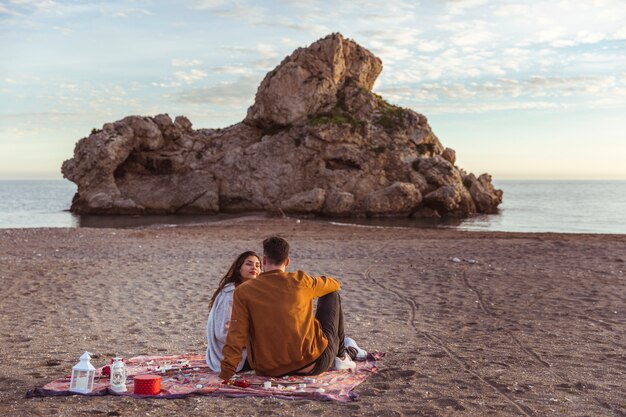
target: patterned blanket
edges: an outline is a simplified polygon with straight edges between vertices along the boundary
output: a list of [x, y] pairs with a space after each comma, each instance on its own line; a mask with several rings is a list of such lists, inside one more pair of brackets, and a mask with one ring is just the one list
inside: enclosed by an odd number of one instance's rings
[[[178, 398], [194, 395], [201, 395], [239, 397], [252, 396], [288, 399], [308, 399], [324, 401], [333, 400], [343, 402], [355, 401], [358, 395], [352, 390], [371, 375], [377, 371], [376, 362], [385, 355], [381, 352], [369, 353], [366, 361], [358, 362], [356, 372], [342, 371], [329, 371], [313, 377], [291, 376], [276, 378], [257, 376], [251, 371], [237, 374], [237, 384], [225, 384], [219, 378], [217, 373], [211, 371], [206, 365], [204, 354], [191, 354], [171, 356], [142, 356], [134, 357], [126, 361], [128, 376], [126, 385], [128, 391], [120, 394], [109, 389], [109, 377], [103, 374], [103, 367], [96, 370], [93, 391], [87, 396], [116, 395], [143, 398]], [[161, 392], [155, 396], [134, 395], [133, 375], [161, 374]], [[57, 396], [76, 395], [69, 391], [70, 377], [69, 375], [27, 392], [27, 397], [44, 396]], [[271, 382], [271, 387], [266, 387], [266, 381]]]

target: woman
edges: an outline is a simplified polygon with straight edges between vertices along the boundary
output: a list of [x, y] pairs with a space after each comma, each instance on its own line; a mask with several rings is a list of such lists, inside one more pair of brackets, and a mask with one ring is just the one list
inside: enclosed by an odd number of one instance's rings
[[[261, 271], [261, 262], [259, 257], [254, 251], [247, 251], [239, 255], [220, 282], [210, 301], [209, 306], [210, 311], [207, 324], [207, 336], [208, 344], [206, 354], [206, 361], [208, 366], [215, 372], [219, 372], [221, 367], [220, 363], [223, 358], [222, 351], [225, 344], [231, 317], [234, 291], [237, 286], [246, 281], [257, 277]], [[237, 372], [243, 370], [247, 355], [244, 347], [243, 352], [242, 359], [237, 368]]]

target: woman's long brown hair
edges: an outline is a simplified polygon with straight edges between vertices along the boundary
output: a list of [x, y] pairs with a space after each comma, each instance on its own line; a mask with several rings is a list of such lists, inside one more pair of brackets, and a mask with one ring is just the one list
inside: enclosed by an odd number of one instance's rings
[[224, 288], [228, 283], [234, 283], [236, 287], [241, 284], [243, 279], [241, 275], [240, 270], [245, 261], [248, 257], [253, 256], [260, 260], [260, 257], [253, 251], [246, 251], [239, 255], [233, 263], [227, 272], [220, 281], [216, 290], [213, 294], [210, 301], [209, 306], [209, 310], [211, 309], [218, 295]]

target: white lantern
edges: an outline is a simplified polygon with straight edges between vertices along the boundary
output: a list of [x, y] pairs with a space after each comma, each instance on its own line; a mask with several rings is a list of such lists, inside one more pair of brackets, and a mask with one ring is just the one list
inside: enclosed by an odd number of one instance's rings
[[113, 362], [110, 368], [110, 387], [113, 391], [118, 392], [127, 392], [126, 384], [127, 372], [125, 364], [122, 358], [117, 357], [113, 359]]
[[86, 394], [92, 392], [95, 373], [95, 368], [90, 362], [91, 358], [89, 352], [85, 352], [80, 358], [80, 362], [73, 366], [69, 390], [73, 392]]

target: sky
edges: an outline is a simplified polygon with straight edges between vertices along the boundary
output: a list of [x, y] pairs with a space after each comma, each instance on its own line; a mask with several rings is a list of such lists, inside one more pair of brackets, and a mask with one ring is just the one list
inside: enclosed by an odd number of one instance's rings
[[263, 77], [298, 47], [304, 47], [336, 31], [371, 51], [383, 61], [383, 70], [373, 89], [389, 102], [423, 114], [444, 146], [456, 149], [458, 166], [478, 175], [487, 172], [497, 179], [626, 179], [626, 7], [623, 0], [500, 1], [490, 0], [338, 0], [334, 1], [302, 0], [255, 1], [251, 0], [116, 0], [98, 1], [0, 0], [0, 179], [59, 179], [61, 162], [72, 157], [75, 142], [105, 124], [133, 114], [151, 116], [163, 113], [188, 116], [195, 128], [225, 127], [243, 120]]

